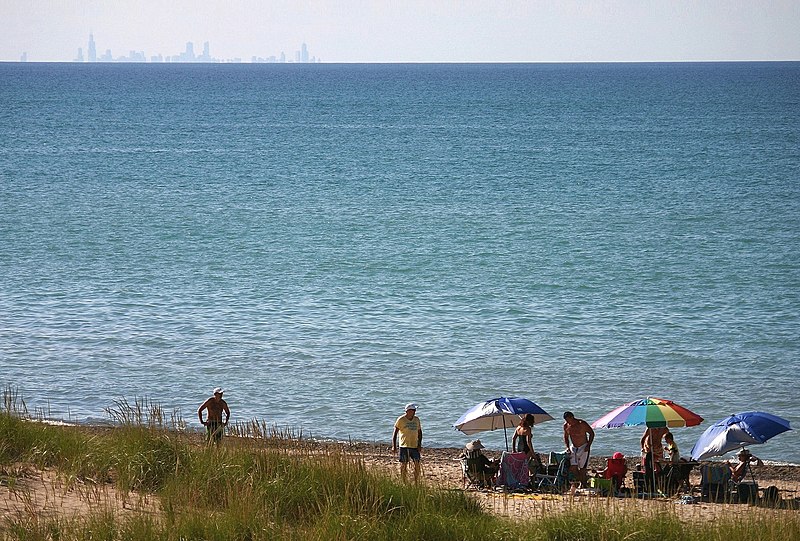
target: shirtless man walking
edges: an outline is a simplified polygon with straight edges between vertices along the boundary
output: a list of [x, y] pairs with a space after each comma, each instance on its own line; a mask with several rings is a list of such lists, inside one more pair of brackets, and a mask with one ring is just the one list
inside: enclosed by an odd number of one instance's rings
[[590, 453], [590, 449], [595, 435], [594, 431], [588, 423], [584, 420], [575, 418], [573, 412], [567, 411], [563, 416], [565, 421], [564, 426], [564, 441], [568, 452], [570, 452], [570, 470], [575, 475], [581, 486], [585, 486], [587, 477], [586, 476]]
[[[218, 387], [213, 390], [213, 396], [209, 398], [199, 407], [197, 412], [200, 421], [206, 428], [206, 439], [207, 443], [219, 443], [222, 439], [225, 427], [228, 423], [230, 415], [230, 411], [226, 402], [223, 398], [223, 389]], [[208, 413], [206, 421], [203, 420], [203, 412], [205, 409]], [[226, 415], [223, 421], [223, 411]]]

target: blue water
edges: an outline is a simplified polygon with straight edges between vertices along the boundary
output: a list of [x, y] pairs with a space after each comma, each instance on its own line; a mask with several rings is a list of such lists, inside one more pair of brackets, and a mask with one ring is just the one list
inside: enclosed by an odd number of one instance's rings
[[[800, 429], [800, 63], [713, 64], [425, 65], [200, 65], [0, 64], [0, 381], [19, 389], [30, 409], [81, 422], [103, 420], [115, 400], [149, 397], [198, 426], [194, 411], [216, 385], [224, 386], [235, 420], [259, 419], [318, 437], [387, 441], [405, 402], [418, 401], [427, 445], [463, 445], [468, 439], [450, 426], [465, 409], [492, 395], [519, 395], [532, 399], [558, 419], [534, 428], [537, 451], [561, 450], [561, 415], [567, 408], [590, 422], [621, 404], [647, 395], [671, 399], [707, 418], [700, 427], [674, 429], [684, 456], [707, 424], [735, 412], [758, 409], [784, 416]], [[593, 452], [638, 454], [639, 427], [599, 431]], [[800, 462], [800, 438], [794, 430], [752, 450], [763, 458]], [[503, 434], [482, 434], [489, 447], [503, 447]]]

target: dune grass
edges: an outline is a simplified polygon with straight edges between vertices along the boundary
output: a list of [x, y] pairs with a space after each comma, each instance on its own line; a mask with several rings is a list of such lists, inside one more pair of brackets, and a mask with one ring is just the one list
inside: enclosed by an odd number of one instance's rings
[[0, 413], [0, 468], [9, 472], [19, 463], [54, 469], [66, 480], [114, 484], [118, 491], [151, 494], [158, 503], [158, 513], [117, 512], [110, 508], [100, 508], [88, 515], [68, 520], [33, 510], [0, 519], [0, 536], [4, 539], [27, 540], [101, 539], [106, 540], [175, 540], [198, 539], [223, 540], [312, 539], [415, 540], [650, 540], [751, 541], [755, 539], [800, 539], [800, 523], [797, 519], [780, 521], [747, 516], [706, 525], [685, 525], [672, 513], [631, 514], [609, 513], [601, 506], [591, 506], [537, 518], [533, 521], [514, 521], [485, 513], [476, 501], [463, 492], [400, 484], [396, 479], [368, 470], [360, 460], [341, 452], [313, 450], [283, 433], [278, 446], [265, 430], [253, 437], [253, 426], [239, 427], [241, 438], [228, 438], [221, 447], [206, 447], [186, 433], [158, 422], [134, 417], [107, 430], [46, 425], [27, 421], [7, 409]]

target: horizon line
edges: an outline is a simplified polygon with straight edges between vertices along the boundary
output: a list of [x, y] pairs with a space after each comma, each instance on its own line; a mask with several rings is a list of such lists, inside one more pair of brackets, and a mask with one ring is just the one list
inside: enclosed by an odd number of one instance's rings
[[227, 61], [211, 62], [207, 61], [191, 62], [113, 61], [98, 61], [90, 62], [86, 61], [50, 60], [0, 60], [0, 63], [13, 64], [102, 64], [106, 65], [121, 64], [154, 65], [235, 65], [247, 64], [260, 65], [313, 65], [326, 64], [333, 65], [350, 64], [354, 65], [421, 64], [665, 64], [688, 63], [783, 63], [800, 62], [800, 58], [795, 59], [694, 59], [672, 60], [460, 60], [456, 61], [436, 60], [423, 60], [407, 61], [403, 60], [389, 61], [333, 61], [299, 62], [294, 61], [278, 62]]

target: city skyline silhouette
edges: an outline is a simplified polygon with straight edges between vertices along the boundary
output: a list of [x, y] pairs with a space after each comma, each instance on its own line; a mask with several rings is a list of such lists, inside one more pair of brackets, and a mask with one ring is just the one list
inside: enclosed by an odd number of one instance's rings
[[785, 0], [757, 3], [746, 0], [671, 0], [610, 0], [606, 2], [519, 0], [436, 2], [409, 0], [402, 2], [351, 0], [302, 1], [292, 0], [231, 0], [225, 3], [172, 0], [167, 3], [154, 0], [107, 2], [88, 0], [65, 2], [30, 0], [0, 2], [0, 61], [67, 62], [92, 56], [86, 37], [93, 31], [96, 42], [95, 61], [108, 58], [106, 51], [112, 50], [111, 60], [161, 56], [163, 60], [186, 53], [185, 42], [192, 41], [195, 55], [200, 55], [205, 41], [211, 44], [210, 56], [222, 62], [275, 61], [298, 62], [302, 43], [309, 45], [309, 57], [329, 63], [660, 62], [748, 61], [800, 61], [800, 1]]
[[[253, 55], [247, 61], [239, 57], [222, 59], [214, 57], [211, 53], [210, 41], [203, 41], [203, 53], [195, 54], [193, 41], [186, 42], [184, 51], [173, 55], [158, 53], [148, 57], [143, 50], [129, 50], [128, 55], [114, 56], [112, 49], [107, 49], [101, 54], [97, 55], [97, 44], [94, 38], [94, 33], [90, 31], [87, 44], [87, 53], [84, 57], [83, 47], [79, 47], [72, 62], [113, 62], [188, 63], [240, 63], [244, 62], [257, 63], [317, 63], [322, 61], [315, 56], [310, 55], [307, 43], [302, 43], [300, 49], [295, 51], [293, 57], [289, 58], [283, 50], [278, 55], [270, 55], [265, 57]], [[27, 51], [22, 53], [19, 61], [24, 62], [29, 61]]]

